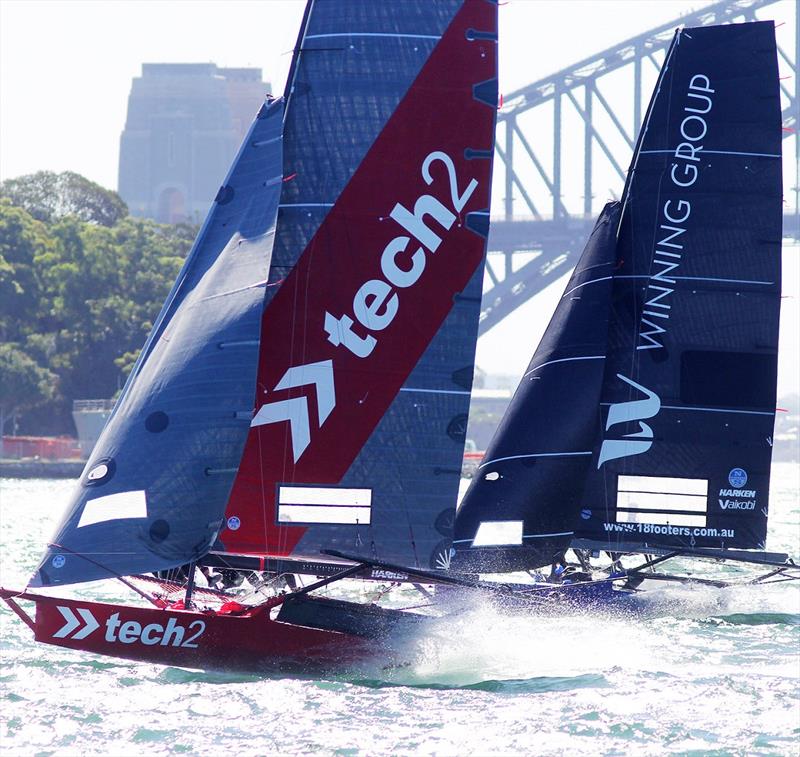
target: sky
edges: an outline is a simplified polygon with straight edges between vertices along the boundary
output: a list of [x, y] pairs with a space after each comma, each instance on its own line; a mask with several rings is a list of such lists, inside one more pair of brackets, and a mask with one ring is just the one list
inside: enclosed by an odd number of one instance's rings
[[[75, 171], [110, 189], [117, 186], [119, 138], [124, 125], [131, 80], [140, 74], [143, 62], [213, 62], [222, 66], [259, 66], [275, 92], [282, 91], [304, 5], [298, 0], [41, 0], [0, 0], [0, 180], [41, 170]], [[698, 0], [500, 0], [500, 91], [505, 94], [635, 35], [709, 4]], [[477, 363], [488, 372], [521, 375], [566, 281], [560, 281], [516, 311], [479, 341]], [[797, 391], [800, 362], [798, 355], [798, 292], [800, 248], [794, 247], [784, 251], [784, 289], [779, 386], [783, 392]], [[779, 36], [791, 34], [793, 17], [792, 0], [782, 0], [760, 12], [761, 17], [788, 22], [778, 30]], [[610, 195], [622, 189], [609, 186]]]

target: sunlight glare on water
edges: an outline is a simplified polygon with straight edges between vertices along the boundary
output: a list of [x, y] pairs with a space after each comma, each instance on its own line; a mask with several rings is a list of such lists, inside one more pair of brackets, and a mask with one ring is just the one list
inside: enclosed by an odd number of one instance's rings
[[[0, 647], [2, 651], [0, 749], [4, 755], [74, 754], [154, 755], [233, 752], [238, 755], [322, 753], [342, 755], [536, 753], [584, 752], [591, 754], [796, 754], [800, 731], [800, 590], [790, 583], [761, 587], [662, 586], [651, 592], [638, 615], [575, 611], [556, 617], [506, 616], [480, 601], [454, 617], [438, 619], [422, 633], [394, 640], [393, 654], [403, 665], [387, 669], [375, 664], [332, 678], [267, 677], [200, 672], [113, 660], [34, 643], [29, 630], [5, 606], [0, 611]], [[23, 586], [60, 516], [73, 482], [4, 480], [0, 482], [0, 584]], [[799, 554], [800, 518], [796, 464], [774, 465], [769, 548]], [[127, 593], [111, 582], [70, 589], [89, 599], [127, 599]], [[737, 569], [709, 563], [706, 576], [731, 577]]]

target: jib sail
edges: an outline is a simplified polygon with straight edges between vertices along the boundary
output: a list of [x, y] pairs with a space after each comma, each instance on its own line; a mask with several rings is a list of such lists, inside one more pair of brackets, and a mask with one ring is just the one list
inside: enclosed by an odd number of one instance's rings
[[611, 281], [616, 263], [616, 236], [620, 215], [620, 203], [611, 203], [604, 209], [548, 326], [458, 511], [455, 527], [453, 568], [464, 571], [501, 572], [551, 564], [556, 556], [569, 547], [591, 461], [606, 351]]
[[576, 535], [615, 549], [645, 545], [763, 548], [766, 536], [769, 478], [775, 408], [781, 262], [781, 122], [776, 46], [772, 21], [679, 30], [664, 66], [632, 167], [618, 241], [619, 267], [614, 276], [608, 352], [603, 382], [600, 420]]
[[315, 557], [326, 547], [424, 568], [448, 558], [471, 386], [488, 218], [496, 97], [496, 4], [487, 1], [378, 3], [360, 2], [313, 2], [305, 19], [288, 88], [284, 143], [284, 181], [261, 335], [256, 402], [250, 434], [229, 501], [217, 549], [227, 552]]
[[31, 582], [35, 586], [71, 583], [175, 567], [205, 554], [216, 538], [233, 477], [217, 474], [237, 468], [247, 434], [256, 376], [253, 346], [258, 344], [263, 297], [272, 249], [281, 181], [281, 137], [283, 101], [265, 103], [251, 129], [143, 349], [142, 353], [86, 466], [64, 518]]

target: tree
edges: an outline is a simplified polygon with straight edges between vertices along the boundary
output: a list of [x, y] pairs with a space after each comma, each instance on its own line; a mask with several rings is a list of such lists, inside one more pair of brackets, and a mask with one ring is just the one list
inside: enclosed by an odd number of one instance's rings
[[52, 398], [55, 394], [57, 378], [51, 371], [42, 367], [16, 345], [8, 343], [0, 345], [0, 433], [1, 435], [6, 421], [26, 409], [31, 408]]
[[33, 174], [7, 180], [0, 185], [0, 197], [6, 197], [12, 204], [25, 209], [34, 218], [48, 223], [69, 216], [74, 216], [83, 221], [110, 227], [129, 214], [127, 206], [117, 193], [106, 189], [78, 174], [71, 172], [56, 173], [48, 171], [41, 171]]
[[33, 219], [25, 210], [10, 205], [8, 201], [0, 198], [0, 342], [15, 342], [34, 329], [41, 297], [41, 288], [35, 265], [35, 259], [54, 247], [45, 225]]

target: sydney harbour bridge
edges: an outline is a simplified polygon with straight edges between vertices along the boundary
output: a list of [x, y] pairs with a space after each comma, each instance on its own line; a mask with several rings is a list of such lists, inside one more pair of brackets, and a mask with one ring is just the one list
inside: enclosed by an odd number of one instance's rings
[[[800, 57], [800, 11], [795, 0], [721, 0], [625, 41], [504, 96], [498, 119], [495, 170], [495, 193], [500, 189], [503, 214], [492, 218], [480, 330], [482, 334], [574, 267], [604, 200], [614, 198], [613, 182], [620, 193], [653, 82], [677, 27], [776, 19], [784, 143], [784, 151], [795, 157], [788, 170], [784, 161], [784, 237], [800, 241], [800, 177], [797, 166], [800, 153], [800, 79], [797, 75], [797, 62]], [[542, 145], [542, 125], [551, 135]]]

